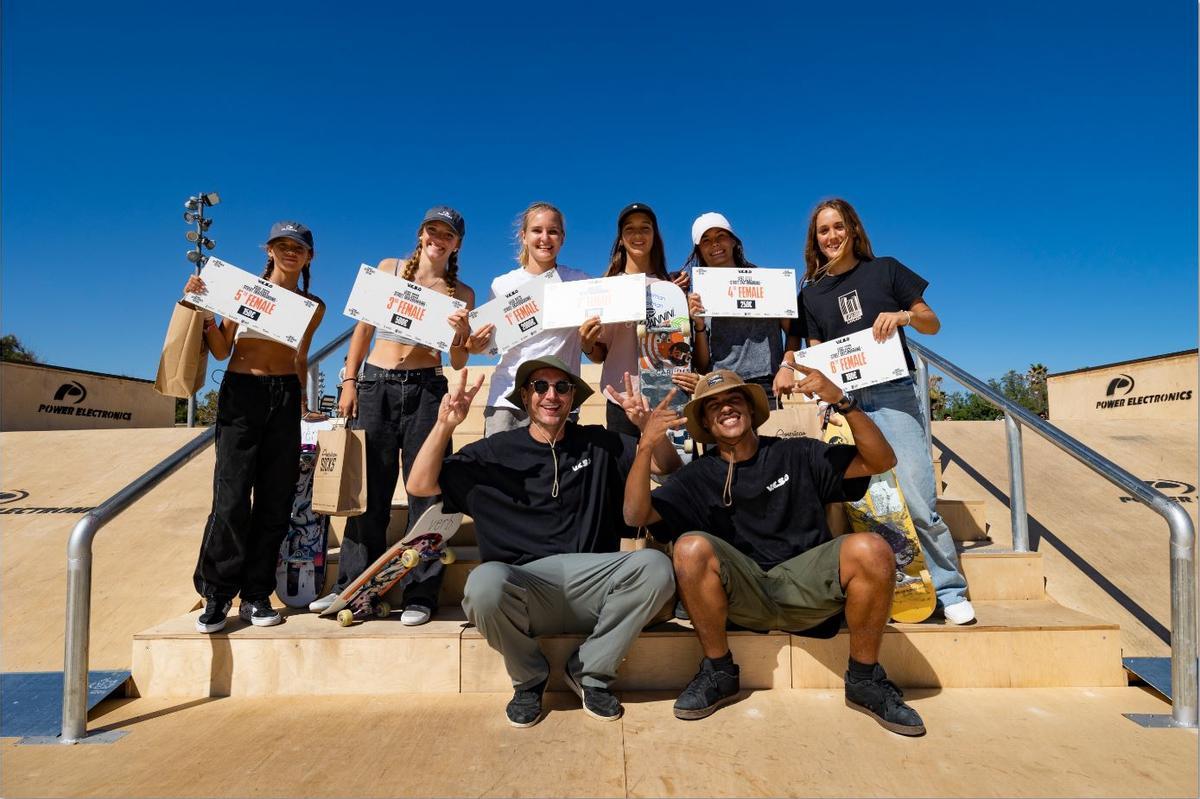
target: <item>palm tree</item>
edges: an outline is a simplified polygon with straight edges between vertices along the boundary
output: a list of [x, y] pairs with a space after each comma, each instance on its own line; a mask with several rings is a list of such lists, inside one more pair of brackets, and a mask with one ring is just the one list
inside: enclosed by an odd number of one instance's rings
[[1036, 412], [1041, 413], [1048, 411], [1048, 398], [1046, 382], [1048, 370], [1044, 364], [1036, 363], [1030, 365], [1025, 377], [1037, 405]]

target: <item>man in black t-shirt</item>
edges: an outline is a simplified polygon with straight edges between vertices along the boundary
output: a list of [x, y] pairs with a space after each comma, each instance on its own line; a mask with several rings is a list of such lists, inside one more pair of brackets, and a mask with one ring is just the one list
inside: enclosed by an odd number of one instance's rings
[[[457, 388], [443, 397], [436, 422], [415, 460], [405, 487], [411, 496], [443, 495], [444, 508], [461, 510], [474, 517], [482, 564], [472, 571], [465, 586], [463, 605], [469, 619], [502, 655], [516, 692], [505, 710], [512, 726], [528, 727], [540, 721], [542, 696], [548, 681], [549, 668], [535, 638], [540, 635], [570, 633], [588, 636], [568, 659], [564, 677], [588, 714], [603, 721], [619, 719], [623, 708], [609, 687], [623, 658], [643, 627], [672, 595], [674, 587], [671, 561], [655, 549], [619, 553], [619, 540], [626, 529], [621, 512], [625, 483], [638, 441], [597, 426], [579, 426], [567, 418], [593, 391], [555, 357], [542, 357], [519, 365], [513, 390], [505, 399], [526, 410], [530, 426], [494, 434], [442, 458], [455, 428], [464, 420], [483, 378], [468, 389], [465, 375]], [[624, 393], [609, 388], [638, 430], [655, 418], [661, 431], [684, 421], [663, 404], [651, 411], [627, 375]], [[647, 442], [647, 467], [662, 475], [680, 468], [680, 459], [666, 435], [659, 435], [654, 445]]]
[[[722, 370], [701, 377], [684, 414], [694, 440], [714, 446], [652, 493], [649, 489], [650, 450], [638, 447], [625, 488], [625, 522], [643, 526], [663, 520], [675, 537], [674, 562], [677, 588], [690, 616], [704, 654], [699, 671], [675, 703], [674, 713], [680, 719], [702, 719], [737, 697], [740, 673], [727, 646], [726, 620], [753, 629], [810, 630], [844, 613], [850, 629], [850, 656], [846, 678], [846, 697], [851, 706], [869, 713], [887, 729], [909, 736], [925, 732], [919, 715], [906, 705], [877, 660], [894, 590], [895, 559], [890, 545], [875, 533], [856, 533], [833, 538], [826, 522], [825, 504], [861, 498], [872, 475], [888, 471], [896, 461], [892, 450], [872, 421], [821, 372], [798, 366], [797, 390], [835, 404], [851, 428], [856, 445], [830, 446], [810, 438], [784, 439], [758, 436], [755, 431], [770, 415], [762, 387], [744, 383], [735, 373]], [[655, 418], [643, 429], [643, 441], [659, 437], [663, 420]]]

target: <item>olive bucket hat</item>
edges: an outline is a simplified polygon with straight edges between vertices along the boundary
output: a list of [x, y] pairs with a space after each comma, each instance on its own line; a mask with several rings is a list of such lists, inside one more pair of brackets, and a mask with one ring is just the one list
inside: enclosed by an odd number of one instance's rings
[[520, 364], [516, 373], [514, 389], [504, 398], [520, 409], [524, 407], [520, 390], [528, 383], [530, 375], [539, 369], [546, 368], [558, 369], [566, 374], [568, 379], [575, 387], [573, 394], [571, 410], [579, 408], [595, 391], [581, 378], [573, 373], [561, 360], [553, 356], [545, 356], [540, 358], [528, 360]]
[[727, 370], [718, 370], [699, 377], [693, 397], [684, 407], [684, 414], [687, 420], [687, 429], [695, 441], [705, 444], [715, 444], [716, 440], [703, 424], [703, 406], [706, 400], [720, 393], [735, 390], [741, 391], [747, 398], [751, 407], [753, 429], [756, 429], [765, 423], [770, 415], [769, 404], [764, 389], [756, 384], [747, 384], [734, 372]]

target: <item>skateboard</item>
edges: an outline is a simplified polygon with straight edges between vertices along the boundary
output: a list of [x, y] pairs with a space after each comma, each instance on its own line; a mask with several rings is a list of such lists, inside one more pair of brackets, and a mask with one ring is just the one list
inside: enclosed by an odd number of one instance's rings
[[462, 513], [447, 514], [442, 512], [442, 503], [438, 502], [425, 511], [401, 541], [391, 547], [344, 590], [320, 616], [335, 616], [341, 626], [349, 626], [372, 615], [378, 618], [385, 618], [391, 613], [391, 606], [381, 598], [398, 583], [420, 566], [438, 561], [447, 566], [455, 561], [454, 551], [446, 547], [446, 543], [457, 531], [462, 521]]
[[325, 581], [329, 518], [315, 513], [312, 508], [312, 492], [317, 450], [316, 441], [318, 431], [332, 428], [332, 423], [328, 421], [310, 423], [301, 421], [300, 471], [296, 486], [288, 532], [281, 543], [276, 572], [276, 594], [287, 607], [304, 608], [322, 593]]
[[[886, 473], [872, 476], [867, 492], [861, 500], [843, 503], [853, 532], [875, 532], [882, 536], [893, 549], [896, 559], [896, 583], [890, 617], [900, 623], [919, 623], [930, 617], [935, 610], [937, 598], [908, 508], [894, 471], [889, 469]], [[826, 419], [823, 438], [830, 444], [854, 444], [853, 436], [846, 423], [839, 427], [828, 424]]]
[[[641, 392], [652, 408], [662, 401], [674, 386], [672, 375], [691, 371], [692, 354], [690, 321], [686, 297], [678, 286], [668, 281], [659, 281], [646, 286], [646, 320], [638, 325], [639, 382]], [[680, 414], [690, 397], [680, 389], [671, 402], [671, 408]], [[686, 430], [668, 432], [676, 447], [682, 454], [685, 448]]]

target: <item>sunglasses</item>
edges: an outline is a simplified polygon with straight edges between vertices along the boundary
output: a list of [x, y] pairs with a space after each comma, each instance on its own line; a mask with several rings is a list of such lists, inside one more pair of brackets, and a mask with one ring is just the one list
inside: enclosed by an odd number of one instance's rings
[[545, 394], [552, 385], [555, 390], [558, 395], [565, 395], [574, 391], [575, 385], [570, 381], [563, 379], [551, 383], [546, 380], [534, 380], [527, 383], [537, 394]]

